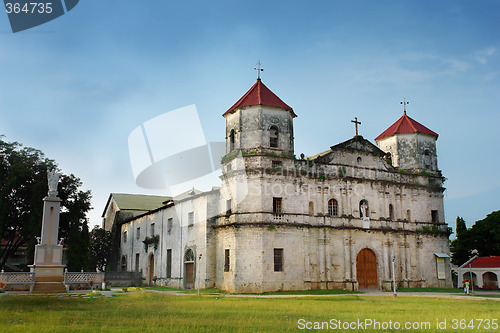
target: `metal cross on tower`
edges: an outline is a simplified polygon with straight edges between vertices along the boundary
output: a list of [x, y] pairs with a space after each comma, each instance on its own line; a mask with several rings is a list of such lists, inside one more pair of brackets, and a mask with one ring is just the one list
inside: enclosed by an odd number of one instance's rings
[[400, 101], [400, 104], [404, 105], [404, 113], [406, 116], [406, 105], [410, 103], [406, 101], [404, 97], [404, 99], [401, 103]]
[[351, 120], [351, 122], [355, 124], [355, 131], [357, 137], [358, 135], [358, 124], [361, 125], [361, 122], [358, 122], [357, 118], [356, 116], [354, 120]]
[[258, 80], [260, 80], [260, 72], [264, 71], [265, 70], [261, 68], [261, 64], [262, 65], [260, 61], [260, 59], [257, 64], [257, 65], [258, 66], [253, 69], [258, 71]]

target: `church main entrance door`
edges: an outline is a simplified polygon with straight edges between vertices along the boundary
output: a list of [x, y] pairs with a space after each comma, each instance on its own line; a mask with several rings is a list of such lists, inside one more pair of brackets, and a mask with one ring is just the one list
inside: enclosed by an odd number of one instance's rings
[[377, 271], [377, 262], [376, 257], [373, 251], [369, 249], [365, 248], [359, 252], [356, 258], [356, 264], [357, 278], [358, 284], [360, 289], [371, 288], [378, 288]]

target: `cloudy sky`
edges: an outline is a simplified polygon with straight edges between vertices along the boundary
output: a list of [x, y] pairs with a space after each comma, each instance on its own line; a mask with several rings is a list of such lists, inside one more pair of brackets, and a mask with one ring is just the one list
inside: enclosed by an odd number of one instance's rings
[[446, 177], [445, 208], [447, 222], [454, 228], [457, 215], [463, 216], [470, 225], [499, 207], [500, 178], [497, 172], [500, 161], [498, 139], [500, 80], [500, 2], [496, 0], [386, 1], [175, 1], [84, 0], [66, 15], [39, 27], [13, 34], [5, 11], [0, 14], [0, 131], [7, 141], [16, 141], [39, 149], [58, 162], [64, 173], [77, 175], [93, 193], [93, 211], [90, 216], [90, 224], [97, 224], [110, 192], [159, 194], [163, 192], [142, 189], [135, 184], [128, 153], [128, 135], [139, 125], [166, 112], [192, 104], [196, 105], [207, 141], [224, 141], [224, 120], [221, 115], [252, 86], [256, 79], [255, 64], [260, 58], [265, 70], [262, 74], [263, 82], [295, 110], [295, 152], [311, 155], [352, 137], [354, 130], [350, 120], [357, 116], [361, 123], [360, 134], [371, 141], [402, 115], [401, 99], [409, 100], [408, 114], [440, 135], [438, 141], [438, 164]]

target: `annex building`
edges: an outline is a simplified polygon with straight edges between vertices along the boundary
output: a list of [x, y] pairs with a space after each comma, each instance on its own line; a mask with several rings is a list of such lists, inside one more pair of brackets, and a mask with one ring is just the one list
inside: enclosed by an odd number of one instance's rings
[[223, 115], [226, 122], [226, 154], [222, 159], [221, 183], [210, 191], [202, 192], [194, 189], [175, 197], [139, 196], [111, 193], [103, 214], [103, 226], [114, 232], [116, 244], [111, 268], [123, 271], [142, 271], [146, 283], [183, 288], [216, 287], [232, 292], [257, 292], [285, 290], [338, 288], [352, 290], [370, 288], [391, 290], [393, 278], [399, 287], [451, 287], [449, 236], [450, 232], [444, 219], [443, 196], [443, 175], [438, 168], [436, 146], [438, 134], [404, 114], [375, 139], [375, 144], [358, 135], [314, 156], [295, 156], [293, 126], [295, 112], [259, 80], [232, 106]]

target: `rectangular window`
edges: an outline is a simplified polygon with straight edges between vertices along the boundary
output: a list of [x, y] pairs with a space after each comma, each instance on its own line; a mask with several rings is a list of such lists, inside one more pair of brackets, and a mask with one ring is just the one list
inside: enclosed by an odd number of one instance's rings
[[445, 268], [445, 263], [444, 259], [446, 258], [438, 257], [437, 258], [437, 278], [440, 279], [446, 279]]
[[173, 218], [168, 218], [167, 223], [167, 232], [170, 234], [172, 232], [173, 226]]
[[136, 230], [136, 239], [139, 240], [140, 238], [140, 228], [139, 226]]
[[279, 248], [275, 248], [274, 251], [274, 271], [277, 272], [282, 272], [283, 270], [283, 249]]
[[135, 271], [138, 272], [139, 272], [140, 262], [139, 263], [140, 254], [138, 253], [136, 253], [135, 264]]
[[226, 201], [226, 215], [230, 215], [232, 214], [231, 203], [231, 199], [230, 199]]
[[188, 215], [188, 226], [193, 226], [194, 224], [194, 212], [189, 212]]
[[155, 223], [151, 223], [150, 227], [151, 235], [152, 236], [154, 236], [155, 232]]
[[167, 273], [166, 271], [167, 278], [171, 278], [172, 262], [172, 251], [171, 249], [167, 249]]
[[126, 243], [127, 241], [127, 231], [124, 231], [123, 234], [123, 242]]
[[282, 198], [273, 197], [273, 207], [274, 219], [277, 220], [282, 220], [283, 216], [282, 211]]
[[433, 210], [432, 209], [431, 214], [432, 223], [436, 223], [440, 222], [438, 220], [438, 212], [437, 210]]
[[224, 264], [224, 272], [229, 272], [230, 268], [230, 251], [229, 249], [225, 249]]
[[282, 162], [280, 161], [272, 161], [272, 168], [281, 168], [282, 166]]

